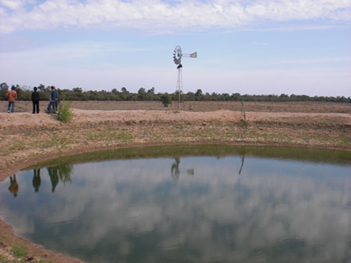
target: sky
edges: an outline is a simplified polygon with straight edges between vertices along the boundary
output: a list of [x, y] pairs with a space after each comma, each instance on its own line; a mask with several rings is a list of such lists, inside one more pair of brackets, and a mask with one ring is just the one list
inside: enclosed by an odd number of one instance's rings
[[[170, 0], [0, 0], [0, 83], [15, 84], [31, 88], [40, 84], [53, 85], [61, 89], [81, 88], [85, 91], [92, 90], [120, 90], [124, 87], [131, 92], [136, 92], [141, 88], [147, 90], [154, 88], [156, 93], [174, 93], [178, 87], [178, 69], [172, 58], [175, 47], [180, 46], [184, 55], [182, 59], [182, 92], [187, 93], [201, 89], [203, 93], [235, 93], [255, 95], [286, 94], [317, 96], [340, 96], [351, 97], [351, 0]], [[186, 57], [193, 52], [197, 52], [197, 58]]]

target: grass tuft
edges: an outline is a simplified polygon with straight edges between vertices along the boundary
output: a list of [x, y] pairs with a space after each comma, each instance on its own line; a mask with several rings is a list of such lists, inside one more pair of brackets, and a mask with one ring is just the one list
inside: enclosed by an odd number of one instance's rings
[[27, 251], [24, 247], [18, 246], [14, 246], [12, 249], [13, 256], [18, 258], [27, 256]]
[[247, 128], [249, 124], [249, 122], [245, 120], [241, 119], [239, 123], [239, 126], [243, 128]]
[[56, 119], [64, 123], [69, 122], [73, 117], [74, 116], [72, 111], [71, 108], [71, 102], [62, 101], [59, 105], [59, 113], [56, 117]]

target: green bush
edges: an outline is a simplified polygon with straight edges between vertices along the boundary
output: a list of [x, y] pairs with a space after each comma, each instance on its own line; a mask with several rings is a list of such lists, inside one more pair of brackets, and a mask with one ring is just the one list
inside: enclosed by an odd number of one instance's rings
[[167, 107], [172, 104], [172, 100], [170, 95], [166, 93], [167, 94], [162, 95], [161, 98], [160, 97], [162, 104], [163, 102], [164, 107]]
[[74, 114], [73, 113], [71, 109], [71, 102], [69, 102], [63, 101], [59, 103], [58, 108], [58, 114], [56, 117], [56, 119], [64, 123], [67, 122], [68, 122], [72, 119]]

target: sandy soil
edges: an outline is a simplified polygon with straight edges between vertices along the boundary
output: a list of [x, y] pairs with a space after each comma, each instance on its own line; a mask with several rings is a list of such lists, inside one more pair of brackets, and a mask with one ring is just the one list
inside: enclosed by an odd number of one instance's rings
[[[242, 106], [239, 102], [231, 103], [188, 103], [182, 104], [182, 110], [178, 112], [176, 104], [167, 109], [159, 102], [74, 102], [73, 106], [74, 118], [70, 123], [61, 123], [52, 116], [43, 112], [47, 103], [41, 103], [41, 114], [31, 114], [31, 102], [16, 102], [17, 112], [9, 115], [6, 111], [6, 102], [1, 101], [0, 106], [0, 143], [0, 181], [15, 173], [19, 170], [36, 162], [64, 155], [125, 147], [131, 147], [148, 145], [193, 144], [215, 143], [228, 144], [277, 145], [327, 148], [351, 151], [351, 104], [321, 103], [245, 103], [246, 121], [242, 111]], [[16, 235], [11, 227], [0, 220], [0, 255], [11, 261], [13, 247], [19, 244], [29, 250], [28, 262], [79, 262], [74, 259], [55, 254], [31, 243]]]

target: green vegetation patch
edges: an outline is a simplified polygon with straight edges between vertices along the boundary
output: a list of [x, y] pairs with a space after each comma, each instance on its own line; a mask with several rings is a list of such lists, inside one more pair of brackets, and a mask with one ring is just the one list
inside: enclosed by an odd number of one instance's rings
[[72, 119], [74, 115], [71, 109], [71, 102], [63, 101], [59, 103], [58, 110], [59, 114], [54, 117], [58, 120], [64, 123], [68, 122]]
[[13, 256], [19, 258], [26, 257], [28, 253], [27, 249], [21, 246], [13, 246], [12, 250]]
[[42, 167], [55, 166], [65, 164], [85, 163], [87, 162], [105, 160], [127, 159], [150, 158], [182, 156], [215, 156], [219, 157], [231, 155], [236, 155], [240, 156], [244, 154], [248, 156], [252, 156], [260, 158], [272, 158], [292, 160], [301, 160], [319, 163], [320, 162], [324, 163], [324, 162], [340, 164], [350, 165], [351, 156], [351, 152], [305, 148], [283, 147], [275, 147], [243, 146], [238, 146], [215, 144], [211, 144], [207, 145], [182, 145], [166, 146], [144, 147], [123, 148], [121, 149], [96, 152], [61, 157], [36, 164], [25, 169], [32, 169]]

